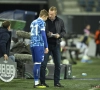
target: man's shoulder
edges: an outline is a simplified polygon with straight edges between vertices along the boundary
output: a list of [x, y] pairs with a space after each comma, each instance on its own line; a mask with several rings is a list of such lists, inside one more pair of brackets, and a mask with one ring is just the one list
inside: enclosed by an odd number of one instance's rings
[[32, 21], [31, 24], [33, 24], [38, 20], [36, 19]]
[[39, 24], [43, 24], [44, 22], [44, 21], [40, 19], [37, 19], [33, 20], [31, 24], [35, 24], [33, 25]]
[[63, 22], [63, 20], [59, 17], [57, 15], [56, 20], [58, 20], [59, 22]]
[[57, 21], [58, 20], [62, 20], [60, 17], [56, 16]]
[[9, 31], [5, 28], [0, 28], [0, 33], [4, 34], [2, 33], [8, 33]]
[[42, 19], [38, 18], [37, 21], [38, 25], [39, 23], [40, 25], [45, 23]]

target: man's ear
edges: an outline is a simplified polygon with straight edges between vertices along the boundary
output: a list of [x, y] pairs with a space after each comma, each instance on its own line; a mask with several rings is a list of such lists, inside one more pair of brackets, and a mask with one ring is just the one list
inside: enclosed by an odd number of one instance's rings
[[7, 26], [9, 27], [6, 29], [10, 30], [11, 28], [11, 26]]

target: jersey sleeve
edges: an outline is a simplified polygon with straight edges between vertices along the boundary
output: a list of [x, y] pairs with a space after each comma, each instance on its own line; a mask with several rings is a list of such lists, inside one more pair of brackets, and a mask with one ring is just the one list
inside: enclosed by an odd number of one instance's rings
[[46, 38], [45, 27], [45, 23], [42, 23], [41, 28], [42, 37], [44, 42], [44, 47], [47, 48], [48, 48], [47, 37]]

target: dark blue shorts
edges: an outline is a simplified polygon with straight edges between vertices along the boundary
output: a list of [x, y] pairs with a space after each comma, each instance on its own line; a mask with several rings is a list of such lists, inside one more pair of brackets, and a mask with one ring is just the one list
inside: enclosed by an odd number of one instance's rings
[[34, 46], [36, 47], [31, 47], [32, 56], [34, 64], [36, 62], [42, 62], [44, 59], [44, 47], [42, 46]]

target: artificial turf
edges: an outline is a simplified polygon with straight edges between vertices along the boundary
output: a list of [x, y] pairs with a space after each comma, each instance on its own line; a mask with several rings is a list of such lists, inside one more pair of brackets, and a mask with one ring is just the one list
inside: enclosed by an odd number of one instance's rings
[[[92, 60], [92, 63], [82, 63], [79, 61], [78, 60], [76, 65], [72, 65], [72, 77], [74, 78], [70, 79], [65, 79], [60, 81], [61, 84], [64, 85], [64, 88], [60, 88], [54, 87], [53, 82], [53, 80], [46, 80], [46, 83], [51, 87], [47, 88], [46, 89], [47, 90], [59, 90], [57, 89], [61, 90], [59, 89], [64, 90], [95, 90], [95, 88], [93, 88], [93, 86], [98, 85], [100, 85], [100, 59], [94, 58], [90, 59]], [[33, 88], [33, 79], [15, 79], [10, 82], [4, 83], [6, 82], [0, 81], [0, 90], [35, 90], [38, 88]], [[88, 75], [83, 76], [82, 73], [86, 73]], [[100, 90], [100, 89], [96, 89], [96, 90]], [[42, 89], [42, 90], [46, 90], [44, 89]]]

